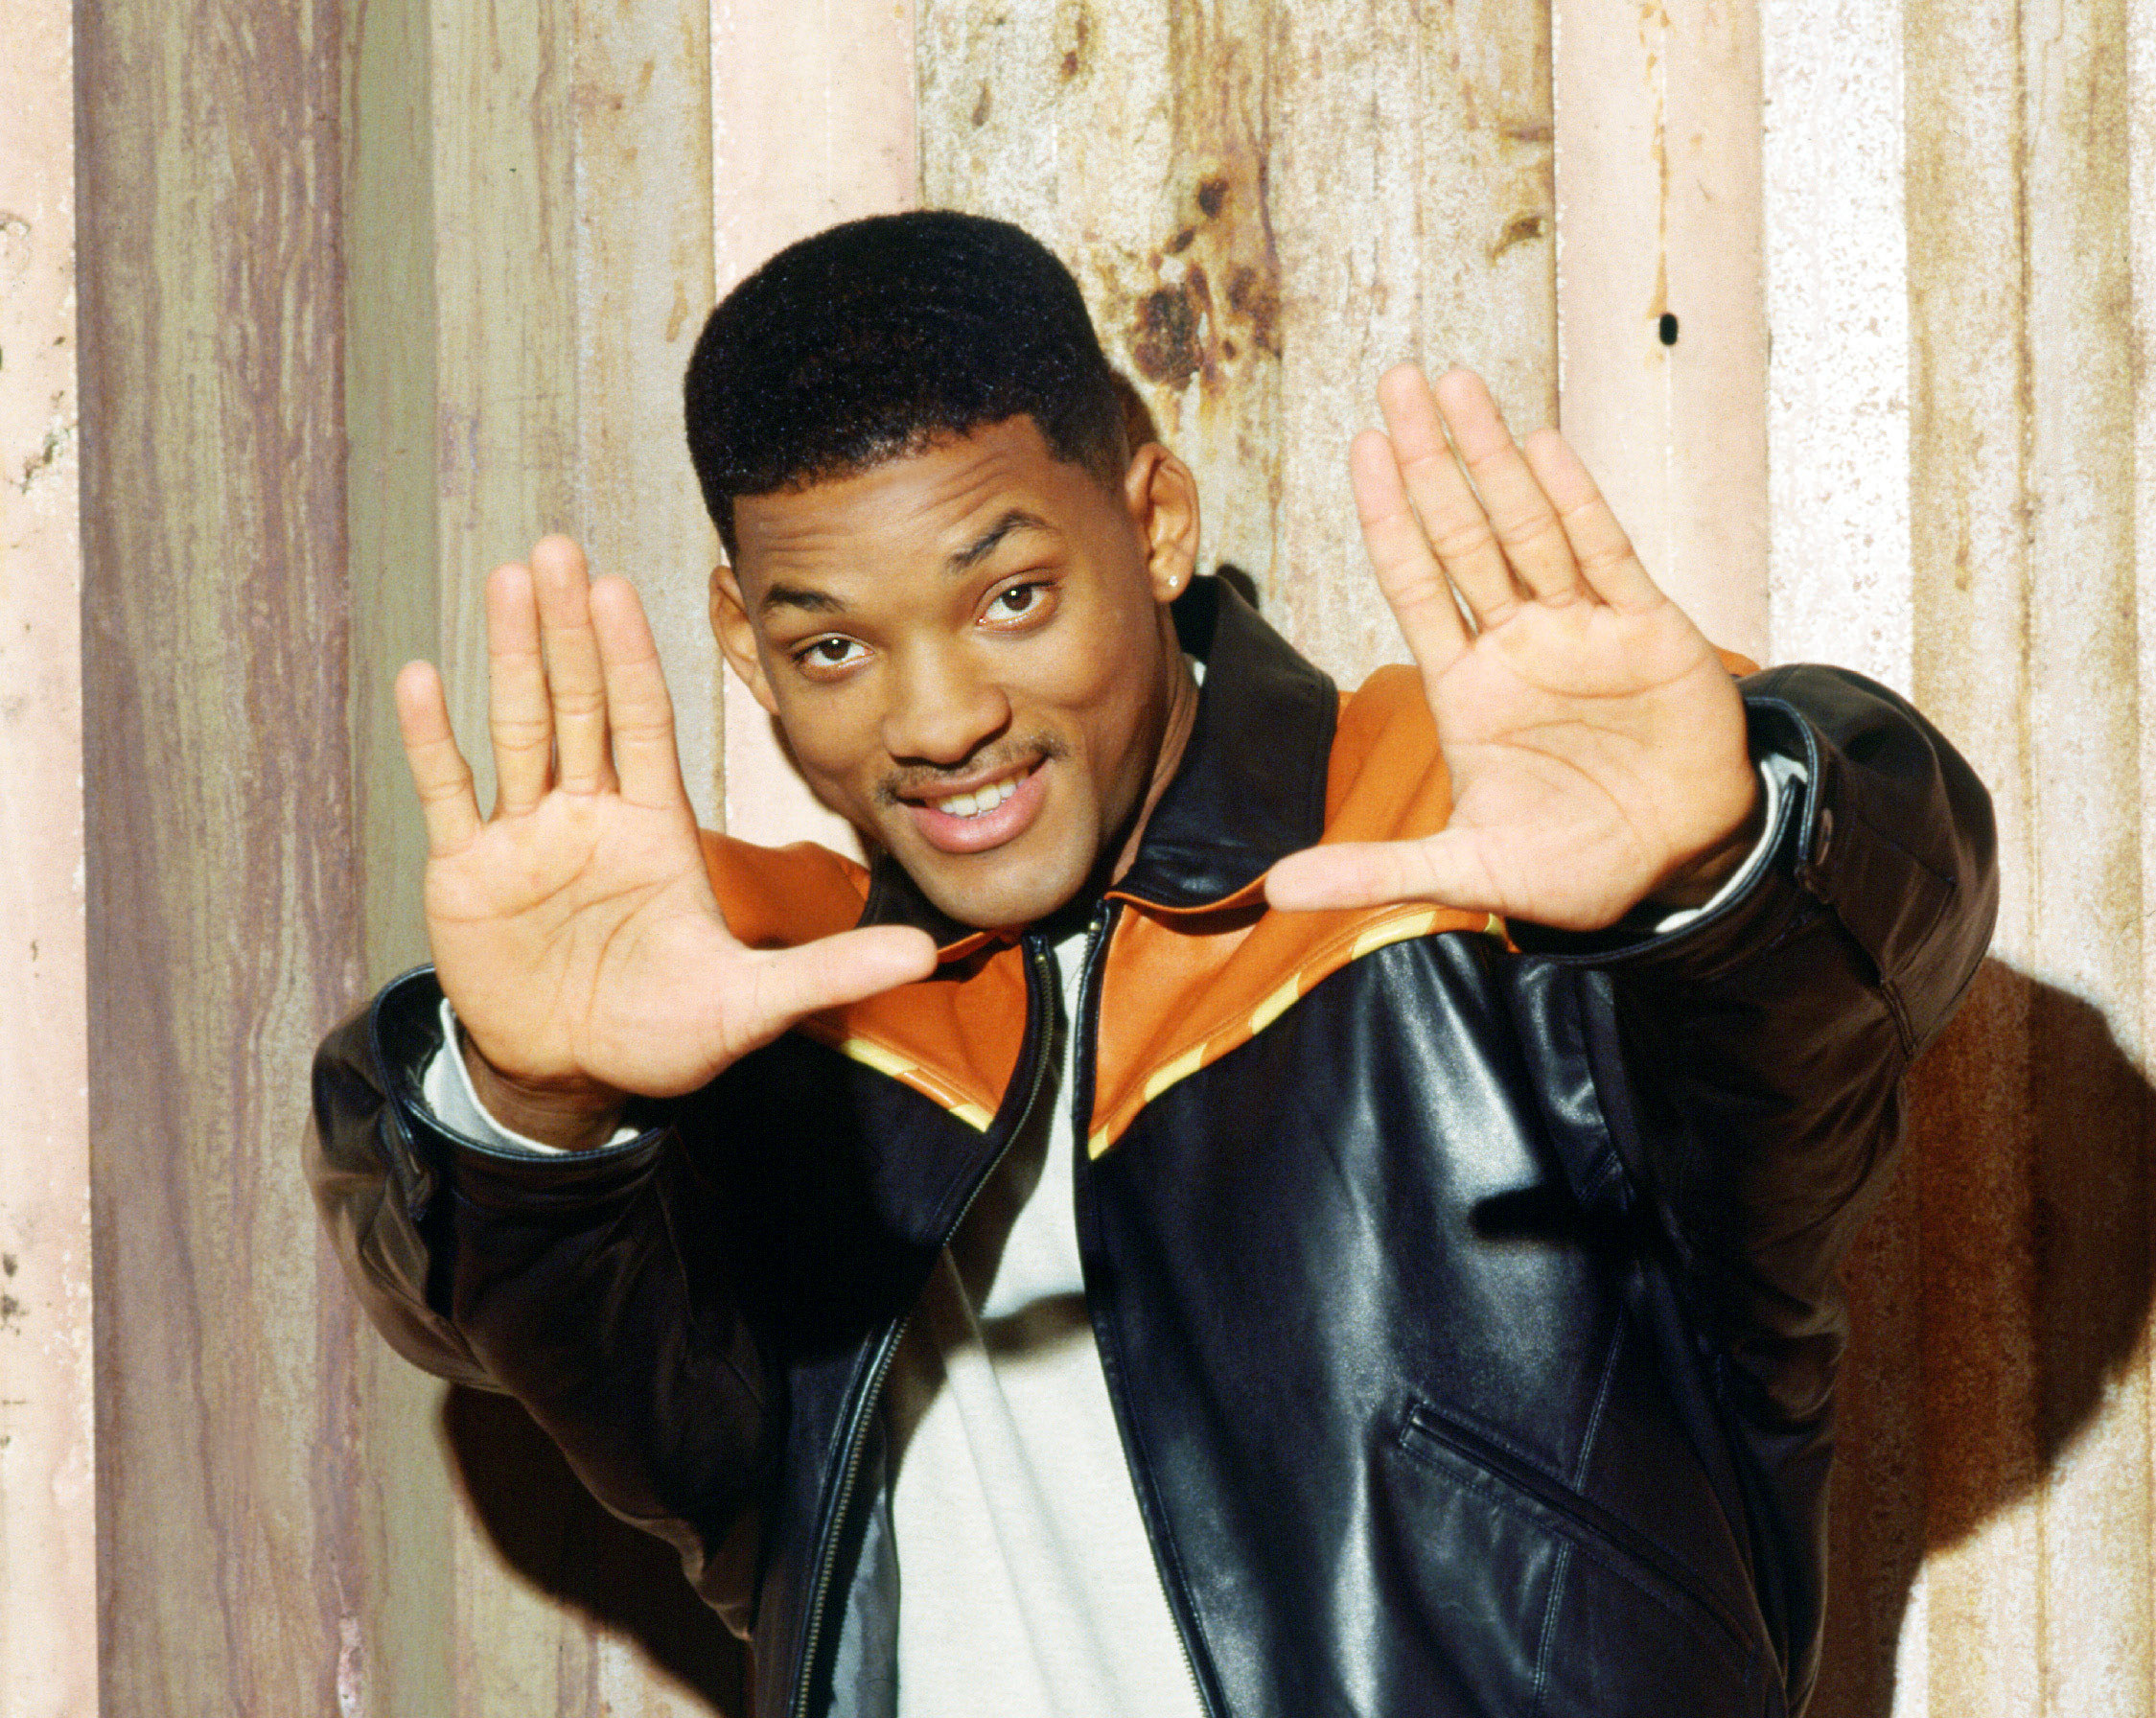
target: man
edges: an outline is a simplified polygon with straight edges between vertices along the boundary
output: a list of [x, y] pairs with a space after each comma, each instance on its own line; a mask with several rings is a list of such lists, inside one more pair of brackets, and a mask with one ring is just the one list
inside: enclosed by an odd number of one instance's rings
[[953, 214], [852, 222], [782, 252], [713, 313], [687, 377], [690, 450], [729, 557], [712, 581], [713, 627], [820, 796], [863, 830], [874, 867], [698, 836], [679, 777], [665, 690], [635, 595], [551, 539], [487, 589], [498, 806], [482, 821], [430, 667], [406, 670], [397, 704], [428, 825], [431, 972], [407, 975], [329, 1040], [317, 1067], [315, 1176], [327, 1217], [383, 1333], [421, 1365], [518, 1395], [609, 1507], [675, 1543], [700, 1590], [753, 1642], [763, 1714], [1773, 1713], [1800, 1707], [1815, 1670], [1832, 1381], [1844, 1326], [1833, 1272], [1892, 1154], [1902, 1072], [1974, 973], [1993, 911], [1988, 807], [1964, 764], [1892, 693], [1828, 669], [1732, 677], [1643, 571], [1578, 460], [1547, 430], [1517, 446], [1475, 379], [1393, 371], [1352, 464], [1365, 541], [1420, 670], [1385, 670], [1345, 701], [1196, 564], [1198, 503], [1190, 472], [1159, 445], [1127, 446], [1113, 381], [1069, 274], [1015, 228]]

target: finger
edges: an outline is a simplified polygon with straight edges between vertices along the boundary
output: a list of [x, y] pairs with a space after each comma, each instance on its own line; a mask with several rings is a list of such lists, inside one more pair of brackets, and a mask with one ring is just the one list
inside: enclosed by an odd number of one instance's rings
[[1363, 540], [1380, 588], [1419, 665], [1428, 674], [1441, 673], [1470, 643], [1452, 589], [1411, 505], [1390, 441], [1381, 432], [1367, 430], [1350, 447], [1351, 476]]
[[591, 585], [589, 601], [603, 669], [614, 764], [624, 797], [636, 803], [659, 809], [684, 806], [687, 801], [680, 768], [671, 704], [656, 644], [638, 597], [625, 580], [610, 576]]
[[1584, 579], [1596, 594], [1614, 608], [1635, 611], [1653, 607], [1664, 599], [1635, 554], [1630, 540], [1580, 457], [1555, 430], [1541, 430], [1528, 437], [1522, 453], [1557, 513]]
[[553, 723], [556, 782], [563, 791], [587, 794], [604, 791], [614, 783], [609, 751], [604, 677], [590, 614], [588, 570], [581, 549], [565, 536], [548, 536], [533, 548], [531, 564], [536, 585], [541, 632]]
[[498, 568], [487, 582], [485, 596], [489, 663], [489, 721], [498, 782], [496, 816], [513, 816], [531, 811], [547, 790], [551, 772], [553, 727], [532, 576], [527, 567], [512, 564]]
[[1444, 570], [1459, 590], [1479, 625], [1487, 625], [1502, 618], [1521, 597], [1484, 507], [1453, 455], [1431, 388], [1417, 367], [1407, 364], [1395, 367], [1379, 380], [1378, 393], [1401, 476]]
[[1516, 443], [1485, 383], [1471, 371], [1455, 368], [1440, 379], [1434, 391], [1440, 411], [1483, 502], [1488, 518], [1512, 569], [1540, 601], [1557, 606], [1578, 600], [1587, 594], [1572, 549], [1553, 505]]
[[1270, 906], [1294, 911], [1353, 908], [1423, 901], [1484, 912], [1502, 912], [1502, 900], [1471, 843], [1444, 832], [1419, 841], [1335, 844], [1305, 848], [1279, 860], [1265, 875], [1265, 895]]
[[430, 856], [440, 857], [457, 852], [473, 839], [480, 825], [472, 773], [455, 743], [438, 673], [430, 663], [413, 661], [401, 670], [394, 685], [394, 702], [406, 755], [422, 809]]
[[757, 953], [750, 1032], [755, 1042], [766, 1041], [810, 1013], [853, 1002], [927, 977], [938, 963], [935, 943], [926, 933], [905, 926], [885, 926], [843, 933], [796, 947]]

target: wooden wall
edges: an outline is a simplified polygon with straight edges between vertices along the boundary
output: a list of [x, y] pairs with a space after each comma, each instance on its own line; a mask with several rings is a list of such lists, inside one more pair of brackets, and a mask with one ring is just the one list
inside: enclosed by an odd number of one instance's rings
[[[90, 1197], [96, 1225], [98, 1675], [107, 1714], [670, 1715], [734, 1705], [739, 1664], [660, 1545], [598, 1512], [519, 1412], [499, 1400], [445, 1391], [391, 1357], [361, 1324], [315, 1224], [296, 1157], [313, 1041], [391, 970], [419, 956], [414, 823], [386, 709], [389, 676], [406, 654], [442, 657], [474, 728], [476, 588], [487, 567], [554, 527], [578, 531], [601, 565], [643, 576], [670, 640], [692, 629], [712, 550], [678, 441], [678, 370], [711, 293], [707, 10], [545, 5], [511, 15], [467, 4], [111, 0], [77, 14], [82, 180], [84, 772], [88, 855]], [[713, 800], [718, 723], [712, 673], [683, 664], [684, 731], [694, 781]]]
[[1017, 0], [988, 9], [966, 0], [916, 0], [922, 200], [1014, 219], [1066, 257], [1087, 290], [1108, 347], [1200, 479], [1207, 555], [1250, 572], [1277, 624], [1328, 667], [1352, 679], [1399, 653], [1390, 616], [1368, 600], [1345, 478], [1345, 447], [1367, 420], [1374, 375], [1402, 357], [1483, 366], [1507, 407], [1529, 423], [1547, 421], [1557, 402], [1552, 126], [1546, 8], [1537, 0], [1363, 0], [1315, 7], [1280, 0]]
[[9, 53], [0, 62], [0, 1714], [94, 1718], [98, 1694], [91, 1241], [85, 1095], [86, 978], [81, 779], [82, 752], [72, 59], [69, 7], [47, 3], [11, 16]]
[[[830, 0], [823, 8], [544, 0], [507, 28], [473, 0], [104, 1], [80, 14], [83, 715], [71, 720], [64, 535], [16, 536], [15, 440], [5, 440], [6, 602], [29, 604], [35, 656], [0, 640], [0, 690], [56, 717], [28, 776], [11, 725], [5, 789], [62, 805], [78, 742], [86, 795], [87, 1016], [64, 964], [72, 873], [35, 871], [36, 971], [20, 962], [5, 1065], [45, 1078], [38, 1123], [0, 1144], [0, 1240], [24, 1274], [0, 1320], [0, 1364], [44, 1341], [34, 1394], [0, 1400], [0, 1703], [32, 1714], [88, 1712], [80, 1684], [22, 1671], [45, 1580], [85, 1579], [63, 1536], [25, 1549], [29, 1502], [90, 1462], [82, 1251], [46, 1243], [94, 1214], [99, 1682], [107, 1713], [657, 1714], [728, 1709], [738, 1672], [663, 1559], [581, 1502], [516, 1412], [424, 1381], [361, 1331], [313, 1229], [292, 1151], [314, 1036], [416, 948], [414, 839], [383, 693], [405, 654], [444, 658], [462, 718], [477, 708], [475, 586], [488, 564], [562, 526], [644, 585], [677, 686], [693, 785], [712, 818], [772, 839], [802, 815], [751, 708], [722, 695], [702, 622], [709, 542], [673, 427], [677, 370], [710, 295], [799, 231], [916, 197], [1016, 217], [1069, 255], [1155, 418], [1201, 473], [1210, 553], [1252, 572], [1270, 616], [1346, 679], [1398, 650], [1361, 570], [1340, 464], [1376, 371], [1399, 356], [1478, 363], [1523, 425], [1561, 407], [1675, 588], [1739, 646], [1843, 661], [1916, 693], [1998, 791], [2007, 871], [2001, 941], [1967, 1011], [1915, 1082], [1910, 1164], [1859, 1249], [1826, 1671], [1815, 1712], [1848, 1718], [1941, 1711], [2156, 1717], [2149, 1315], [2148, 861], [2142, 557], [2156, 551], [2156, 414], [2144, 375], [2156, 286], [2156, 0], [1769, 0], [1610, 11], [1576, 0], [1433, 2]], [[0, 315], [21, 308], [17, 189], [0, 184]], [[30, 824], [0, 816], [10, 860], [65, 850], [65, 819]], [[11, 321], [0, 389], [19, 385]]]
[[1767, 11], [1770, 305], [1774, 329], [1773, 632], [1778, 653], [1835, 655], [1912, 691], [1965, 747], [1998, 798], [2005, 887], [1994, 957], [1940, 1054], [1918, 1072], [1910, 1160], [1852, 1274], [1860, 1311], [1836, 1532], [1837, 1592], [1821, 1713], [2146, 1714], [2156, 1710], [2149, 1324], [2152, 1110], [2146, 1009], [2156, 951], [2146, 931], [2153, 750], [2139, 694], [2149, 683], [2156, 575], [2156, 400], [2145, 365], [2156, 292], [2156, 14], [2141, 0], [1956, 4], [1908, 0], [1890, 7], [1772, 3]]

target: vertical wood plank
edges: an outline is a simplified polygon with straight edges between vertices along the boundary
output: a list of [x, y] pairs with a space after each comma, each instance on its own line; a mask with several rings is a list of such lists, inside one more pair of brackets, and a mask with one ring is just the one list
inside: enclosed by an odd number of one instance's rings
[[[638, 580], [674, 676], [685, 773], [693, 793], [715, 789], [717, 711], [707, 665], [682, 675], [683, 633], [704, 634], [703, 587], [710, 551], [680, 437], [679, 373], [711, 287], [708, 14], [701, 0], [631, 9], [561, 0], [510, 16], [490, 0], [385, 0], [356, 12], [347, 113], [353, 355], [355, 726], [369, 908], [365, 944], [372, 982], [424, 949], [417, 889], [423, 848], [386, 694], [399, 662], [420, 654], [442, 663], [459, 732], [489, 797], [481, 588], [487, 571], [551, 529], [577, 536], [594, 566]], [[365, 1333], [349, 1363], [356, 1401], [343, 1476], [357, 1495], [356, 1606], [345, 1619], [340, 1694], [362, 1709], [495, 1715], [614, 1713], [655, 1718], [736, 1706], [739, 1671], [664, 1553], [596, 1511], [531, 1425], [504, 1404], [491, 1416], [394, 1358]], [[602, 1591], [582, 1571], [609, 1560], [629, 1577]]]
[[522, 556], [546, 531], [577, 529], [575, 280], [578, 255], [574, 104], [575, 0], [535, 0], [511, 10], [493, 0], [433, 0], [428, 38], [435, 305], [435, 481], [439, 499], [440, 658], [452, 717], [479, 780], [479, 803], [492, 803], [493, 767], [485, 744], [485, 644], [479, 590], [493, 566]]
[[1556, 1], [1554, 41], [1563, 430], [1597, 476], [1653, 575], [1716, 642], [1764, 661], [1768, 638], [1765, 397], [1768, 360], [1761, 264], [1760, 70], [1757, 6], [1750, 0], [1681, 0], [1623, 7]]
[[[2028, 1383], [2049, 1470], [2043, 1495], [2041, 1585], [2047, 1701], [2058, 1711], [2146, 1710], [2156, 1561], [2152, 1561], [2146, 1360], [2120, 1367], [2146, 1318], [2151, 1097], [2113, 1057], [2144, 1058], [2142, 819], [2118, 789], [2139, 749], [2134, 435], [2136, 377], [2130, 339], [2132, 215], [2126, 151], [2126, 0], [2026, 0], [2021, 8], [2029, 391], [2028, 528], [2031, 655], [2044, 666], [2030, 689], [2030, 848], [2036, 910], [2030, 972], [2064, 995], [2042, 1010], [2033, 1049], [2046, 1082], [2031, 1091], [2036, 1138], [2036, 1374]], [[2142, 1317], [2120, 1327], [2138, 1277]], [[2110, 1554], [2092, 1559], [2079, 1548], [2099, 1540]], [[2071, 1095], [2056, 1081], [2073, 1070]]]
[[331, 1344], [343, 1298], [292, 1160], [313, 1037], [356, 988], [357, 900], [346, 697], [337, 146], [339, 12], [326, 0], [264, 12], [120, 3], [78, 13], [83, 342], [84, 713], [98, 1416], [98, 1505], [104, 1708], [117, 1712], [336, 1710], [341, 1601], [334, 1577], [351, 1520], [334, 1462], [347, 1405]]
[[[2025, 496], [2028, 438], [2022, 83], [2013, 8], [1959, 9], [1913, 0], [1904, 10], [1907, 119], [1913, 592], [1915, 688], [1964, 747], [1993, 792], [2002, 832], [2001, 955], [2027, 961], [2032, 951], [2028, 704], [2039, 667], [2029, 656]], [[2032, 1372], [2031, 1141], [2019, 1120], [2032, 1086], [2027, 988], [2022, 988], [1977, 1041], [2006, 1057], [2008, 1106], [1950, 1148], [1978, 1172], [1933, 1162], [1941, 1134], [1921, 1125], [1913, 1142], [1916, 1172], [1935, 1192], [1922, 1227], [1927, 1256], [1926, 1334], [1942, 1353], [1925, 1371], [1926, 1636], [1905, 1657], [1929, 1695], [1955, 1711], [2005, 1714], [2039, 1709], [2042, 1626], [2036, 1570], [2041, 1545], [2031, 1495], [2042, 1474], [2027, 1383]]]
[[[2149, 404], [2138, 359], [2148, 290], [2147, 123], [2130, 99], [2148, 64], [2126, 5], [1949, 7], [1907, 0], [1896, 44], [1881, 39], [1881, 17], [1793, 3], [1769, 8], [1770, 214], [1776, 269], [1774, 639], [1784, 655], [1806, 636], [1912, 687], [1994, 789], [2005, 886], [1995, 959], [1912, 1086], [1909, 1180], [1854, 1262], [1860, 1330], [1852, 1359], [1822, 1714], [2156, 1712], [2151, 1634], [2149, 1328], [2152, 1097], [2144, 1012], [2151, 966], [2141, 901], [2150, 851], [2139, 686], [2147, 653], [2143, 570], [2150, 537]], [[1907, 467], [1893, 457], [1894, 373], [1907, 362]], [[1898, 468], [1906, 469], [1908, 569], [1895, 566]], [[1881, 229], [1901, 202], [1905, 267]]]
[[1350, 684], [1404, 649], [1367, 575], [1344, 475], [1347, 441], [1370, 420], [1375, 377], [1398, 359], [1478, 363], [1522, 427], [1549, 419], [1555, 402], [1545, 10], [1530, 0], [1481, 0], [1481, 4], [1297, 8], [1265, 0], [1228, 0], [1165, 9], [1114, 0], [1029, 0], [994, 10], [925, 0], [918, 11], [922, 200], [1016, 220], [1073, 265], [1114, 360], [1136, 383], [1167, 441], [1191, 461], [1200, 480], [1207, 559], [1235, 562], [1257, 579], [1267, 615], [1320, 663]]
[[0, 1088], [11, 1095], [0, 1137], [0, 1709], [18, 1718], [95, 1718], [98, 1706], [89, 1162], [85, 1104], [87, 1015], [81, 788], [82, 757], [71, 7], [48, 1], [17, 12], [0, 79], [0, 988], [12, 1002], [0, 1025]]
[[1912, 676], [1910, 375], [1910, 243], [1905, 222], [1902, 7], [1865, 0], [1767, 0], [1762, 9], [1766, 87], [1763, 148], [1768, 254], [1765, 289], [1773, 340], [1769, 379], [1771, 649], [1777, 661], [1835, 661], [1907, 691]]
[[638, 585], [668, 674], [684, 778], [706, 823], [718, 821], [720, 668], [707, 619], [707, 578], [718, 549], [686, 455], [681, 404], [682, 374], [713, 295], [710, 11], [705, 4], [622, 6], [610, 0], [580, 0], [575, 24], [574, 134], [577, 264], [575, 271], [575, 515], [596, 571], [619, 573]]
[[[347, 12], [342, 121], [348, 582], [351, 625], [350, 694], [356, 855], [361, 892], [360, 965], [368, 987], [427, 958], [421, 894], [426, 841], [391, 708], [391, 678], [404, 661], [436, 656], [441, 600], [436, 479], [436, 313], [427, 0], [376, 0]], [[350, 1404], [335, 1466], [350, 1494], [353, 1523], [339, 1580], [337, 1693], [344, 1709], [365, 1712], [453, 1712], [456, 1604], [449, 1531], [459, 1507], [432, 1431], [440, 1386], [385, 1350], [342, 1295], [331, 1303], [346, 1325], [335, 1337]]]
[[429, 56], [429, 8], [426, 0], [372, 0], [347, 12], [342, 110], [345, 295], [344, 416], [348, 452], [348, 577], [354, 593], [351, 697], [356, 808], [366, 843], [363, 877], [365, 974], [377, 984], [427, 958], [420, 886], [427, 844], [391, 708], [391, 675], [406, 660], [433, 658], [440, 635], [439, 506], [436, 484], [436, 310]]
[[[713, 7], [711, 36], [711, 137], [716, 290], [721, 296], [780, 247], [835, 222], [914, 206], [916, 190], [914, 93], [915, 23], [912, 0], [820, 0], [806, 7], [763, 0], [722, 0]], [[723, 826], [737, 837], [769, 845], [810, 839], [846, 853], [859, 853], [858, 841], [844, 821], [818, 804], [784, 755], [773, 724], [737, 678], [719, 668], [707, 623], [693, 644], [684, 632], [680, 659], [709, 662], [723, 708], [724, 759]]]

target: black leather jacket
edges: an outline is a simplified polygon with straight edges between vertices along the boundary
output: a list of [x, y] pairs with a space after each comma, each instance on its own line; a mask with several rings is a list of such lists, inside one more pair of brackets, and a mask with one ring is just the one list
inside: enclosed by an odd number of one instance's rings
[[[1194, 1020], [1261, 940], [1255, 879], [1355, 805], [1391, 744], [1240, 604], [1201, 583], [1177, 616], [1210, 663], [1194, 736], [1129, 874], [1097, 912], [1078, 1026], [1077, 1205], [1090, 1314], [1160, 1575], [1206, 1709], [1241, 1718], [1426, 1713], [1665, 1718], [1795, 1711], [1811, 1686], [1819, 1639], [1831, 1395], [1845, 1322], [1834, 1271], [1894, 1155], [1904, 1067], [1947, 1017], [1985, 947], [1995, 901], [1988, 801], [1962, 761], [1893, 693], [1832, 669], [1774, 669], [1743, 685], [1755, 744], [1802, 762], [1762, 875], [1678, 935], [1340, 932], [1239, 1029], [1156, 1065], [1100, 1029], [1124, 1005]], [[896, 1601], [878, 1399], [886, 1365], [930, 1265], [1040, 1086], [1055, 997], [1038, 949], [968, 940], [912, 1009], [1007, 986], [989, 1104], [846, 1032], [789, 1033], [621, 1146], [562, 1160], [513, 1157], [446, 1132], [418, 1104], [417, 1076], [440, 1041], [431, 975], [408, 974], [326, 1041], [315, 1069], [311, 1172], [358, 1289], [389, 1340], [427, 1368], [520, 1397], [611, 1509], [672, 1541], [703, 1593], [754, 1641], [758, 1714], [892, 1714]], [[900, 875], [878, 874], [866, 916], [936, 924]], [[1156, 950], [1118, 978], [1121, 949]], [[1109, 1080], [1128, 1099], [1101, 1125]]]

